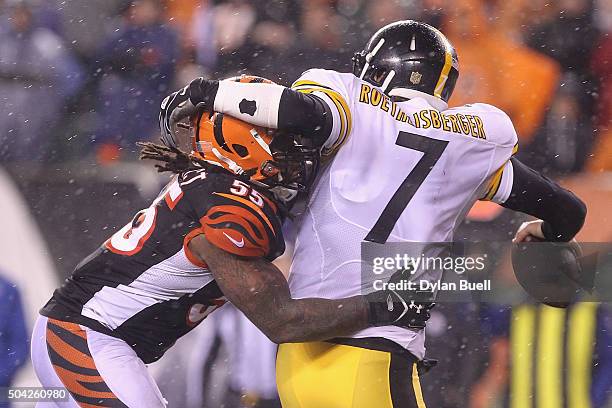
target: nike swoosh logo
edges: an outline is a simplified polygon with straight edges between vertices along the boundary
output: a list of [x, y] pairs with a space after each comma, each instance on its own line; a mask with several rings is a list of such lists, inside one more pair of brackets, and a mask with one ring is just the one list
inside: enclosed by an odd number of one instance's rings
[[240, 241], [238, 241], [233, 238], [226, 233], [224, 232], [222, 233], [236, 246], [240, 248], [242, 248], [244, 245], [244, 239], [241, 237]]

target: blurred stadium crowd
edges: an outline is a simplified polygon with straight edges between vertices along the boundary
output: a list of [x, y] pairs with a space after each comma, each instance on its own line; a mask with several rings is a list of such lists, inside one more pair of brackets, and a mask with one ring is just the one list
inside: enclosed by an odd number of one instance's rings
[[[162, 98], [198, 75], [221, 78], [243, 73], [261, 75], [287, 86], [305, 70], [314, 67], [350, 71], [352, 53], [361, 49], [371, 34], [386, 23], [407, 18], [424, 21], [442, 29], [458, 50], [461, 74], [450, 106], [482, 101], [498, 106], [511, 116], [520, 138], [519, 159], [553, 177], [569, 177], [569, 186], [597, 186], [585, 193], [592, 218], [583, 239], [612, 240], [612, 220], [601, 216], [608, 213], [612, 189], [600, 190], [599, 174], [612, 169], [612, 2], [607, 0], [287, 0], [281, 1], [247, 0], [0, 0], [0, 168], [6, 169], [24, 197], [50, 250], [52, 261], [62, 278], [150, 196], [141, 180], [131, 181], [130, 177], [147, 178], [156, 189], [160, 181], [132, 166], [137, 156], [135, 141], [158, 139], [157, 114]], [[563, 312], [531, 305], [510, 310], [467, 305], [463, 308], [437, 308], [428, 326], [430, 349], [442, 362], [423, 381], [430, 406], [439, 408], [540, 407], [598, 408], [612, 405], [612, 313], [607, 305], [584, 304]], [[273, 370], [274, 348], [256, 330], [231, 310], [204, 324], [199, 336], [186, 343], [158, 371], [162, 390], [177, 407], [226, 406], [279, 407], [274, 395]], [[23, 319], [21, 313], [0, 305], [0, 386], [10, 383], [25, 357], [12, 322]], [[515, 230], [518, 220], [485, 206], [473, 210], [472, 220], [459, 234], [469, 240], [504, 240]], [[568, 405], [544, 404], [544, 395], [562, 394]], [[3, 296], [0, 286], [0, 303], [18, 304], [18, 294]], [[571, 323], [591, 333], [569, 337]], [[551, 364], [545, 353], [561, 347], [561, 355]], [[561, 312], [567, 327], [546, 325], [547, 320], [558, 321]], [[552, 373], [568, 360], [571, 373]], [[229, 373], [227, 382], [217, 379], [225, 369]], [[535, 329], [527, 328], [532, 318], [539, 322]], [[41, 306], [50, 292], [35, 300]], [[570, 358], [569, 349], [583, 353]], [[91, 213], [103, 214], [103, 220], [96, 220]], [[75, 164], [80, 171], [65, 171]], [[13, 360], [2, 361], [7, 351]]]
[[91, 153], [104, 162], [117, 158], [131, 160], [134, 141], [156, 137], [156, 115], [161, 98], [196, 75], [223, 77], [246, 72], [268, 77], [283, 84], [290, 84], [304, 70], [314, 66], [347, 71], [350, 67], [350, 57], [377, 28], [391, 21], [405, 18], [420, 19], [443, 29], [460, 53], [461, 77], [451, 105], [475, 101], [494, 103], [511, 115], [521, 139], [522, 159], [531, 154], [530, 165], [560, 173], [612, 168], [610, 127], [612, 100], [610, 53], [612, 49], [612, 5], [606, 0], [512, 1], [490, 0], [357, 0], [215, 1], [211, 0], [89, 1], [26, 1], [2, 0], [0, 28], [0, 98], [3, 103], [0, 118], [1, 156], [3, 160], [75, 160]]

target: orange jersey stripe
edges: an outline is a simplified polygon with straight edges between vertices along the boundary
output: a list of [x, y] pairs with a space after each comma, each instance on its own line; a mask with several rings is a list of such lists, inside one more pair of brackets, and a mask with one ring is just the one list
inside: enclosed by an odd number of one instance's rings
[[267, 224], [274, 235], [276, 235], [276, 232], [273, 227], [267, 216], [263, 213], [259, 207], [250, 201], [240, 197], [234, 195], [223, 193], [215, 193], [214, 194], [239, 202], [246, 205], [254, 210], [258, 214], [262, 217]]
[[[245, 208], [232, 205], [221, 205], [210, 208], [206, 216], [201, 219], [202, 228], [208, 241], [219, 248], [231, 253], [241, 256], [255, 257], [264, 256], [270, 252], [270, 243], [268, 234], [265, 229], [265, 227], [257, 216]], [[242, 228], [242, 231], [237, 228], [231, 228], [232, 223]], [[215, 213], [222, 213], [222, 215], [212, 218]]]

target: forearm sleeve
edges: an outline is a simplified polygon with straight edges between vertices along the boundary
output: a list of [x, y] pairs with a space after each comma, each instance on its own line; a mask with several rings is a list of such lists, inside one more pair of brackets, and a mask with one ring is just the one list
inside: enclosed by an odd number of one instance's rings
[[525, 165], [515, 158], [512, 158], [513, 180], [512, 189], [509, 197], [502, 205], [507, 208], [534, 216], [544, 221], [542, 230], [547, 240], [552, 241], [569, 241], [576, 235], [583, 226], [587, 210], [585, 204], [571, 192]]
[[298, 133], [305, 137], [312, 139], [317, 145], [322, 146], [330, 135], [333, 125], [333, 118], [328, 106], [318, 96], [302, 93], [276, 84], [258, 83], [243, 83], [228, 81], [211, 81], [199, 79], [190, 83], [190, 100], [195, 105], [202, 104], [206, 107], [212, 107], [214, 111], [227, 114], [251, 124], [293, 133]]
[[286, 88], [283, 92], [279, 109], [278, 121], [279, 129], [294, 133], [297, 133], [309, 138], [318, 146], [322, 146], [327, 140], [331, 133], [333, 125], [333, 117], [328, 105], [315, 95], [303, 93]]

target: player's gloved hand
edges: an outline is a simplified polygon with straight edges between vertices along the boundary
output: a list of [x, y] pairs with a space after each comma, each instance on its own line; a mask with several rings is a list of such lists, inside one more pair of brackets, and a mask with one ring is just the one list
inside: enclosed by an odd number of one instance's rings
[[175, 129], [175, 125], [182, 120], [193, 115], [199, 110], [212, 111], [214, 104], [214, 100], [218, 87], [218, 81], [208, 80], [201, 78], [195, 78], [190, 84], [166, 97], [162, 102], [159, 117], [159, 124], [161, 132], [161, 141], [168, 147], [176, 147]]
[[369, 304], [369, 321], [372, 326], [392, 325], [415, 329], [423, 329], [427, 321], [430, 317], [429, 311], [435, 306], [433, 293], [428, 291], [405, 291], [384, 290], [371, 293], [366, 295], [366, 300]]

